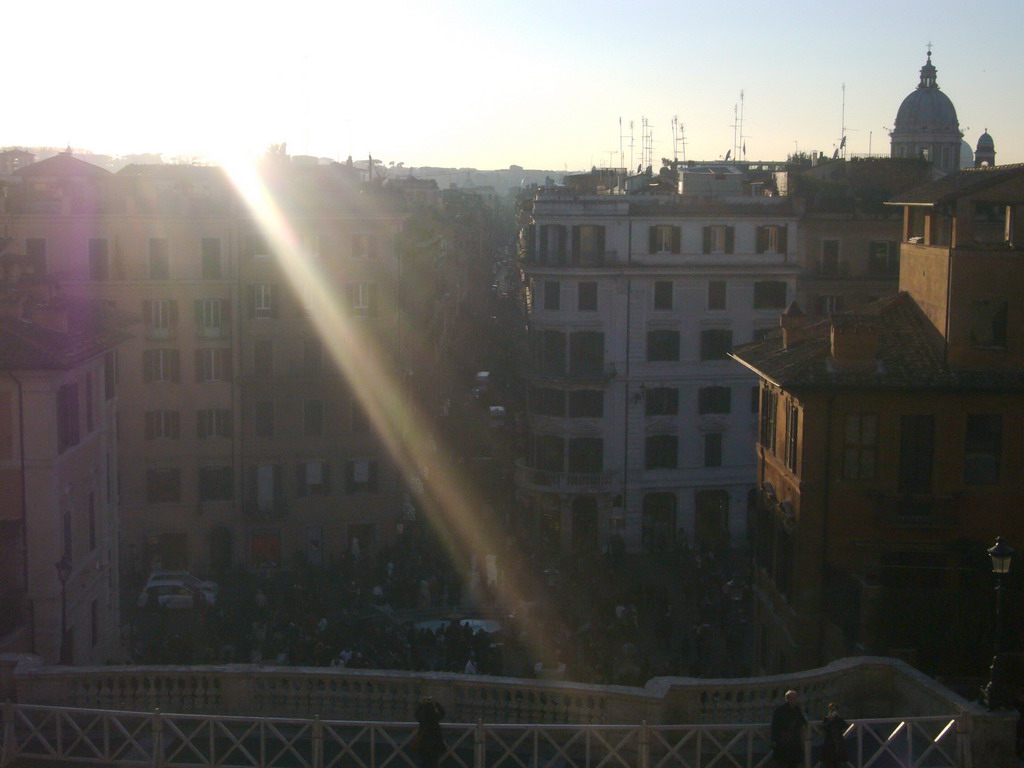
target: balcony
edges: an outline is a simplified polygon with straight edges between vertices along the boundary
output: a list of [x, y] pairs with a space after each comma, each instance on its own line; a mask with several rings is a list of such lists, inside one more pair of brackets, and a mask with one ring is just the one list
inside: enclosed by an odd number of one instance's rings
[[611, 471], [605, 471], [593, 473], [561, 472], [538, 469], [527, 466], [524, 461], [518, 460], [516, 466], [515, 479], [518, 486], [541, 491], [580, 493], [608, 491], [619, 485], [619, 474]]
[[551, 267], [572, 269], [579, 268], [599, 268], [616, 266], [618, 262], [617, 250], [607, 250], [576, 254], [534, 254], [525, 258], [524, 263], [528, 272], [530, 267]]
[[563, 366], [541, 363], [533, 367], [527, 367], [523, 372], [524, 379], [536, 381], [584, 383], [605, 385], [617, 376], [617, 369], [614, 363], [599, 365], [587, 364]]

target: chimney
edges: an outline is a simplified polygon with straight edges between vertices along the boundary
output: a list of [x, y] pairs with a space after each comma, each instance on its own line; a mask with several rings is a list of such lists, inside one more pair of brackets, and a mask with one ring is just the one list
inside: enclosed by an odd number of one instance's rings
[[832, 360], [837, 368], [848, 370], [875, 370], [878, 342], [878, 328], [864, 318], [838, 316], [834, 316], [830, 329], [830, 346]]
[[782, 314], [780, 317], [780, 323], [783, 333], [783, 348], [788, 349], [792, 345], [804, 338], [806, 334], [805, 328], [806, 324], [806, 318], [796, 301], [793, 301]]

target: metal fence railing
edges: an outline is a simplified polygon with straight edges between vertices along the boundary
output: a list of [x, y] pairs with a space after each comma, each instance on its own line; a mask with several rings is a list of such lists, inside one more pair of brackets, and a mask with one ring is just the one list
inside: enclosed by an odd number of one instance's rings
[[[5, 704], [0, 767], [18, 760], [131, 766], [197, 768], [413, 768], [419, 763], [413, 749], [414, 723], [227, 716], [67, 708], [9, 703]], [[443, 725], [447, 750], [441, 761], [442, 768], [760, 768], [772, 765], [767, 724], [673, 725], [529, 725], [476, 723]], [[851, 768], [968, 768], [970, 762], [960, 721], [954, 717], [920, 717], [900, 719], [853, 720], [845, 734]], [[805, 766], [815, 768], [821, 733], [814, 724], [806, 732]]]

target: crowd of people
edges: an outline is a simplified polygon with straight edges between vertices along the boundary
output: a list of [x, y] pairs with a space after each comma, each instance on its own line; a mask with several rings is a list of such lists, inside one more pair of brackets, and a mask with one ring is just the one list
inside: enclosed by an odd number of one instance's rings
[[[372, 554], [352, 552], [323, 568], [296, 561], [291, 567], [257, 574], [239, 573], [221, 575], [217, 602], [188, 612], [149, 607], [139, 611], [133, 653], [136, 663], [252, 663], [392, 670], [442, 671], [522, 677], [543, 676], [597, 684], [641, 685], [652, 676], [740, 674], [734, 643], [741, 641], [742, 608], [726, 585], [728, 573], [714, 555], [683, 552], [658, 556], [670, 565], [646, 574], [613, 547], [600, 556], [563, 558], [509, 537], [488, 563], [482, 559], [456, 564], [427, 536], [407, 534]], [[459, 623], [467, 615], [487, 621]]]

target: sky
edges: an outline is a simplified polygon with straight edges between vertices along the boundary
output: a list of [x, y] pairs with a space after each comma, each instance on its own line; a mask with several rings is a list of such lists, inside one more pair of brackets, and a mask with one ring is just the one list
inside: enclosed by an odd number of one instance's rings
[[[186, 0], [165, 4], [102, 0], [87, 4], [58, 0], [44, 6], [26, 3], [5, 10], [5, 116], [0, 125], [0, 146], [70, 146], [103, 154], [162, 153], [165, 158], [213, 160], [225, 153], [259, 153], [273, 143], [287, 142], [288, 153], [376, 159], [413, 166], [582, 170], [595, 166], [638, 166], [644, 119], [650, 125], [652, 156], [712, 160], [733, 149], [742, 98], [742, 133], [747, 159], [780, 160], [795, 151], [833, 153], [845, 127], [849, 154], [884, 153], [898, 105], [917, 85], [929, 41], [940, 88], [954, 101], [965, 140], [973, 147], [986, 127], [994, 138], [998, 164], [1024, 161], [1023, 39], [1024, 1], [976, 0], [969, 4], [939, 0], [862, 0], [858, 2], [739, 0], [721, 4], [686, 0], [515, 0], [376, 0], [362, 3], [298, 0], [277, 4], [215, 0]], [[673, 117], [682, 128], [685, 144], [673, 141]]]

